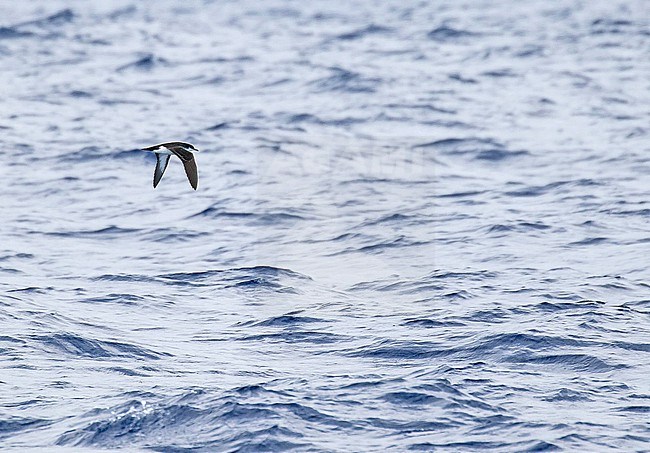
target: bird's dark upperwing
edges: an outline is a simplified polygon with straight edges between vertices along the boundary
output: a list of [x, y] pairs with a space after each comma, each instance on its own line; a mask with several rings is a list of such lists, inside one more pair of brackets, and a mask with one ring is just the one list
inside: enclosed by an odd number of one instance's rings
[[175, 154], [183, 163], [186, 174], [190, 183], [194, 190], [196, 190], [198, 186], [198, 171], [195, 159], [193, 153], [190, 152], [180, 147], [176, 147], [168, 148], [171, 152]]
[[153, 187], [156, 188], [162, 177], [167, 167], [169, 160], [171, 156], [167, 154], [168, 155], [163, 155], [156, 153], [157, 163], [154, 172], [153, 183]]

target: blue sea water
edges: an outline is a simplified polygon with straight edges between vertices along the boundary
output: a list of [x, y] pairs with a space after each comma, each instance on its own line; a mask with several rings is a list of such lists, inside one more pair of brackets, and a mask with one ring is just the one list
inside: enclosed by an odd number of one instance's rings
[[[1, 1], [0, 5], [0, 446], [5, 451], [87, 451], [123, 448], [133, 451], [187, 452], [192, 451], [650, 451], [650, 6], [646, 0], [474, 1], [155, 1]], [[199, 189], [193, 192], [178, 160], [172, 160], [158, 189], [151, 188], [155, 158], [138, 148], [169, 140], [191, 141], [198, 147]]]

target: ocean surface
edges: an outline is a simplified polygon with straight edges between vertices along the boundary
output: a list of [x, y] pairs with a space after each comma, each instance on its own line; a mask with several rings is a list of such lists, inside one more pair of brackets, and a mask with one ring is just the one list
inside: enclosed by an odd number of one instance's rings
[[[2, 1], [0, 7], [0, 447], [4, 451], [90, 451], [124, 448], [130, 451], [182, 452], [587, 451], [650, 451], [650, 5], [646, 0], [298, 1]], [[198, 147], [199, 189], [191, 190], [179, 160], [174, 158], [157, 190], [151, 187], [155, 157], [138, 149], [168, 140], [189, 141]]]

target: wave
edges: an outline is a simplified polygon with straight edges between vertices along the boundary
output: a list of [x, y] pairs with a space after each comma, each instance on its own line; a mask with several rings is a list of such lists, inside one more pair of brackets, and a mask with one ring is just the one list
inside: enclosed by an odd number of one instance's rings
[[53, 334], [32, 336], [31, 339], [47, 350], [68, 356], [75, 357], [104, 358], [126, 358], [146, 360], [155, 360], [172, 355], [165, 352], [159, 352], [140, 346], [128, 343], [111, 340], [100, 340], [88, 338], [76, 334], [63, 332]]
[[443, 25], [432, 30], [427, 33], [427, 37], [432, 40], [440, 42], [449, 42], [462, 40], [462, 39], [480, 36], [479, 34], [471, 31], [455, 28]]
[[359, 93], [370, 93], [375, 92], [378, 87], [383, 81], [379, 78], [373, 78], [365, 77], [358, 73], [338, 67], [330, 68], [331, 75], [317, 79], [309, 83], [315, 92], [336, 92]]
[[497, 162], [507, 160], [512, 158], [530, 155], [529, 151], [521, 150], [509, 150], [502, 144], [491, 139], [477, 138], [449, 138], [415, 145], [414, 149], [422, 148], [435, 150], [446, 156], [459, 156], [472, 158], [473, 160]]

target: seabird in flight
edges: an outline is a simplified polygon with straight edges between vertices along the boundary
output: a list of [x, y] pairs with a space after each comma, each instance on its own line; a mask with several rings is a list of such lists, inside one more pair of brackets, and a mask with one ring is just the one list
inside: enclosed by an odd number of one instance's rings
[[198, 186], [198, 172], [196, 162], [193, 153], [200, 151], [191, 144], [182, 142], [168, 142], [144, 148], [142, 150], [156, 153], [157, 162], [154, 172], [153, 183], [153, 187], [156, 188], [162, 177], [167, 167], [171, 155], [177, 156], [182, 162], [184, 166], [186, 174], [190, 183], [195, 191]]

